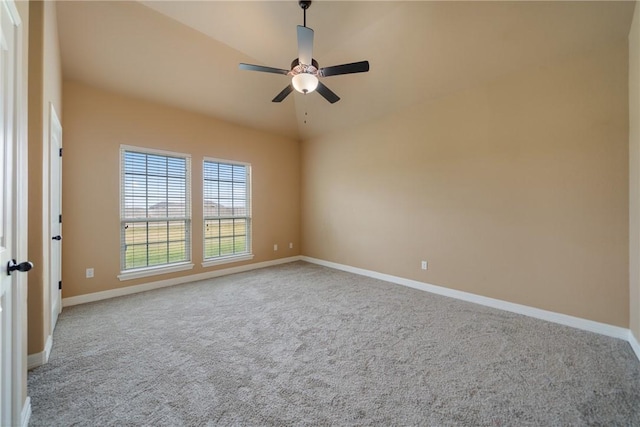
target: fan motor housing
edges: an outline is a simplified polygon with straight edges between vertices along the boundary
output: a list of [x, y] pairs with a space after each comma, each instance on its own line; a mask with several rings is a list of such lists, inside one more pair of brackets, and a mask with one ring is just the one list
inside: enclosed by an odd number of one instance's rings
[[[291, 70], [292, 70], [299, 65], [300, 65], [299, 58], [297, 58], [293, 60], [291, 64]], [[319, 69], [319, 67], [318, 62], [314, 59], [312, 59], [312, 63], [311, 65], [317, 69]]]
[[299, 59], [297, 58], [292, 61], [291, 66], [291, 71], [288, 73], [291, 75], [296, 75], [302, 73], [307, 73], [317, 75], [319, 68], [318, 62], [314, 59], [312, 59], [312, 64], [310, 65], [300, 64]]

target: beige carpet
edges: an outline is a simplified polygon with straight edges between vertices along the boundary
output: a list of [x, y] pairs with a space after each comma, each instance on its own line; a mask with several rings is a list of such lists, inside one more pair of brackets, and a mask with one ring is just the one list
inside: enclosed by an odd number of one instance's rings
[[573, 425], [640, 426], [640, 363], [626, 342], [302, 262], [259, 270], [65, 309], [56, 328], [50, 363], [29, 373], [29, 393], [33, 404], [32, 426], [215, 425], [419, 425], [520, 426]]

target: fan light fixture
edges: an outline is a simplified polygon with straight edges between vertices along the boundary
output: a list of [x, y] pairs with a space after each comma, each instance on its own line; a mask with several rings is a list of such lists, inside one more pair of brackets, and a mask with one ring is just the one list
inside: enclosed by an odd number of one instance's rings
[[304, 94], [310, 93], [315, 91], [332, 104], [341, 99], [318, 79], [347, 74], [369, 72], [369, 61], [363, 61], [320, 68], [318, 63], [313, 57], [313, 49], [314, 31], [306, 25], [306, 11], [311, 5], [311, 0], [299, 0], [298, 4], [303, 10], [303, 25], [297, 27], [298, 57], [292, 61], [290, 69], [285, 69], [242, 63], [238, 64], [240, 69], [291, 76], [291, 82], [271, 101], [279, 103], [295, 90]]
[[292, 85], [298, 92], [306, 94], [315, 91], [318, 85], [318, 79], [315, 75], [308, 73], [302, 73], [292, 76]]

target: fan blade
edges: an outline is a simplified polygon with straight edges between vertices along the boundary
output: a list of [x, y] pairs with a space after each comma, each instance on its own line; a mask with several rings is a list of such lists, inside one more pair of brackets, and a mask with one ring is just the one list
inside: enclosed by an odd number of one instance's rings
[[359, 62], [326, 67], [320, 69], [318, 73], [321, 76], [326, 77], [330, 76], [346, 74], [354, 73], [369, 72], [369, 61], [361, 61]]
[[244, 63], [240, 63], [239, 65], [239, 69], [244, 70], [264, 72], [287, 75], [290, 72], [287, 70], [274, 68], [257, 65], [248, 64]]
[[312, 65], [313, 42], [314, 36], [314, 31], [310, 28], [303, 26], [297, 26], [298, 50], [298, 58], [300, 63], [306, 65]]
[[272, 101], [273, 102], [282, 102], [293, 90], [293, 86], [290, 84], [282, 90]]
[[318, 82], [318, 87], [317, 85], [316, 91], [332, 104], [340, 100], [340, 96], [339, 98], [335, 93], [325, 86], [322, 82]]

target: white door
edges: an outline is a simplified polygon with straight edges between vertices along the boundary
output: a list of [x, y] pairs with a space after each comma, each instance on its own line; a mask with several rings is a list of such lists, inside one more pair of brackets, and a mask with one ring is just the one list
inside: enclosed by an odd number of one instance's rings
[[52, 237], [50, 241], [50, 290], [51, 312], [51, 335], [52, 337], [58, 316], [62, 309], [60, 284], [62, 280], [61, 266], [62, 236], [61, 187], [62, 135], [62, 128], [58, 117], [52, 104], [50, 110], [50, 228]]
[[[13, 0], [0, 0], [0, 311], [0, 425], [14, 425], [22, 422], [21, 416], [23, 388], [26, 369], [23, 362], [26, 357], [26, 349], [23, 337], [26, 307], [26, 298], [24, 291], [25, 282], [23, 277], [18, 277], [21, 271], [27, 271], [33, 266], [29, 263], [18, 260], [17, 266], [13, 259], [19, 253], [27, 253], [23, 242], [26, 238], [26, 229], [18, 230], [16, 224], [25, 225], [26, 221], [17, 217], [27, 213], [22, 211], [25, 199], [22, 177], [26, 146], [21, 129], [24, 113], [20, 108], [22, 96], [21, 89], [21, 61], [19, 55], [21, 51], [20, 19]], [[16, 192], [16, 186], [22, 190]]]

